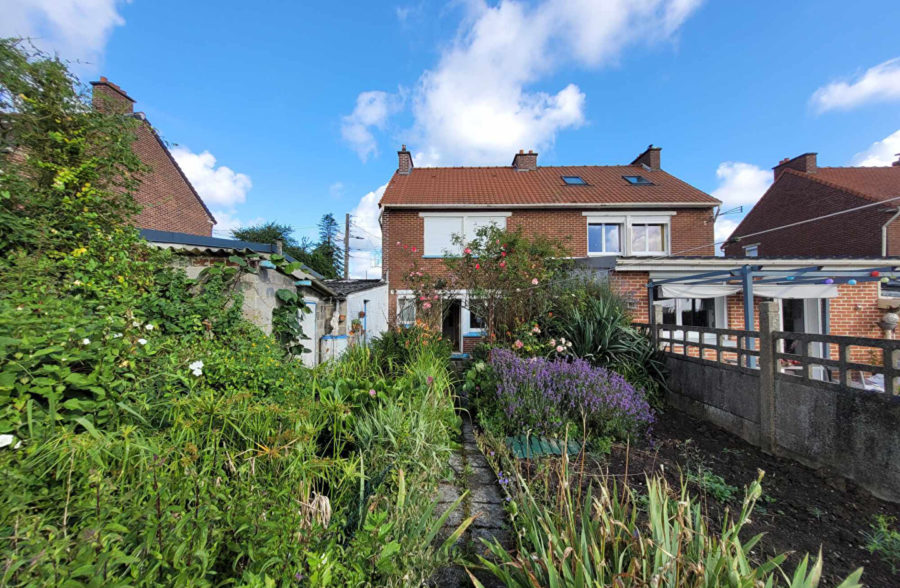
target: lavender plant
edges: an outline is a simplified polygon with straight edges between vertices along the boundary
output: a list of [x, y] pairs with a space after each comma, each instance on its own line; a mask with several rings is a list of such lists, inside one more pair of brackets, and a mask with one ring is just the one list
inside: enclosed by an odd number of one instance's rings
[[642, 391], [629, 384], [620, 374], [604, 368], [591, 366], [587, 361], [580, 359], [521, 358], [511, 351], [503, 349], [493, 349], [490, 364], [497, 382], [495, 400], [497, 409], [503, 413], [504, 419], [497, 419], [506, 429], [503, 433], [520, 433], [526, 430], [543, 435], [555, 435], [561, 432], [567, 424], [574, 424], [579, 428], [586, 423], [589, 435], [624, 437], [647, 431], [654, 420], [653, 412]]

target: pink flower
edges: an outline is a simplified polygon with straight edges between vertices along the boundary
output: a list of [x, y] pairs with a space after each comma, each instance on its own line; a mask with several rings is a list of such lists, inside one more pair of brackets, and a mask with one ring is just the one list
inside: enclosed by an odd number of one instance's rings
[[423, 304], [423, 308], [426, 309], [426, 310], [431, 308], [432, 306], [430, 302], [426, 302]]
[[468, 255], [472, 253], [472, 250], [468, 247], [464, 249], [464, 253]]
[[541, 331], [538, 325], [535, 325], [532, 330], [532, 332], [536, 334], [540, 334]]
[[438, 300], [439, 298], [439, 297], [436, 293], [433, 297], [433, 300]]
[[412, 252], [416, 252], [417, 250], [417, 249], [414, 245], [411, 249]]
[[419, 297], [420, 301], [424, 301], [428, 299], [427, 298], [426, 296], [421, 296]]
[[508, 254], [504, 251], [501, 251], [501, 257], [504, 257]]
[[500, 243], [500, 240], [498, 239], [497, 238], [496, 242], [499, 246]]
[[504, 268], [506, 266], [506, 262], [502, 261], [499, 263], [499, 267]]
[[480, 269], [480, 264], [476, 263], [475, 265], [475, 269], [477, 270]]
[[432, 384], [434, 380], [432, 376], [428, 376], [426, 379], [427, 385], [429, 385], [430, 386]]
[[376, 392], [374, 389], [370, 389], [369, 391], [369, 395], [372, 397], [374, 397], [376, 396]]
[[561, 353], [563, 352], [565, 348], [561, 345], [559, 345], [556, 347], [556, 351], [559, 353]]
[[539, 280], [537, 278], [533, 278], [531, 282], [533, 286], [534, 285], [538, 285], [539, 284]]
[[399, 242], [398, 240], [396, 243], [397, 246], [400, 246], [401, 244], [400, 240]]
[[524, 343], [520, 340], [516, 340], [514, 343], [514, 347], [517, 349], [521, 349], [524, 345]]

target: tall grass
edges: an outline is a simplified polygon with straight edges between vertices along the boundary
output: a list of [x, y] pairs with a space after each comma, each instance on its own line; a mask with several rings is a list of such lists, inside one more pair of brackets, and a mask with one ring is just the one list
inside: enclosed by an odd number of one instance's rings
[[[721, 587], [789, 586], [796, 588], [818, 586], [822, 571], [821, 553], [812, 565], [807, 555], [790, 575], [783, 571], [784, 554], [757, 563], [750, 554], [763, 535], [743, 541], [741, 535], [762, 492], [759, 478], [749, 485], [737, 519], [726, 519], [718, 532], [708, 528], [701, 506], [688, 492], [684, 483], [679, 490], [671, 488], [662, 476], [646, 479], [646, 496], [639, 496], [626, 484], [618, 485], [609, 476], [583, 494], [569, 483], [566, 460], [561, 462], [559, 500], [551, 505], [535, 497], [526, 482], [519, 476], [517, 499], [513, 504], [513, 519], [518, 535], [518, 550], [509, 551], [496, 542], [486, 542], [492, 557], [479, 557], [479, 563], [507, 586], [589, 587], [614, 586]], [[849, 576], [838, 588], [859, 587], [861, 568]], [[475, 586], [482, 585], [473, 578]]]

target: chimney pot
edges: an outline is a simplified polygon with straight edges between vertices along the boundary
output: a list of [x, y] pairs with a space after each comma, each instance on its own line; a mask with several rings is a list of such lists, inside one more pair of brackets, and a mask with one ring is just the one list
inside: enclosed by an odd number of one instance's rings
[[632, 161], [631, 165], [642, 165], [647, 167], [651, 171], [659, 171], [661, 168], [661, 148], [650, 144], [647, 149]]
[[537, 169], [537, 160], [538, 154], [531, 150], [526, 154], [523, 149], [520, 149], [518, 153], [514, 157], [512, 164], [512, 167], [518, 171], [528, 171]]
[[400, 151], [398, 153], [398, 173], [404, 175], [409, 175], [414, 167], [412, 157], [405, 144], [403, 144]]
[[893, 162], [892, 165], [894, 167], [900, 167], [900, 153], [898, 153], [894, 155], [898, 157], [898, 160]]

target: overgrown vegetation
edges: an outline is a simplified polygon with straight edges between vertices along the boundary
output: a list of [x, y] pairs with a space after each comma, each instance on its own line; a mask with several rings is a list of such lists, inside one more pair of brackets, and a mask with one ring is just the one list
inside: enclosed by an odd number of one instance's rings
[[63, 62], [24, 52], [16, 42], [0, 40], [0, 119], [4, 132], [0, 160], [0, 494], [0, 585], [403, 585], [420, 582], [451, 555], [432, 541], [442, 523], [431, 502], [456, 429], [446, 355], [411, 335], [409, 351], [354, 349], [342, 360], [310, 372], [292, 358], [293, 350], [243, 320], [233, 284], [242, 267], [212, 266], [194, 281], [172, 267], [170, 254], [147, 247], [126, 221], [136, 208], [131, 197], [143, 167], [131, 151], [135, 119], [93, 112]]
[[319, 221], [319, 240], [314, 242], [306, 236], [298, 240], [294, 235], [294, 230], [290, 225], [274, 222], [266, 222], [252, 226], [232, 230], [232, 237], [245, 241], [272, 244], [279, 240], [282, 242], [284, 252], [314, 271], [327, 278], [340, 278], [343, 273], [343, 250], [337, 240], [338, 226], [333, 214], [327, 212]]
[[[735, 520], [725, 522], [720, 533], [709, 529], [702, 509], [683, 484], [680, 489], [671, 489], [663, 477], [647, 479], [647, 494], [639, 497], [625, 484], [617, 484], [606, 477], [582, 495], [581, 485], [570, 480], [568, 460], [560, 459], [558, 490], [550, 501], [535, 497], [523, 477], [517, 476], [510, 488], [516, 499], [510, 510], [519, 535], [518, 549], [512, 553], [496, 542], [490, 544], [491, 558], [479, 558], [482, 565], [507, 586], [749, 586], [771, 586], [814, 587], [818, 585], [822, 570], [821, 554], [811, 566], [807, 556], [790, 576], [779, 568], [787, 556], [780, 555], [758, 563], [750, 554], [762, 535], [757, 535], [746, 541], [739, 536], [761, 494], [760, 477], [747, 488], [741, 509]], [[860, 569], [841, 584], [841, 588], [859, 587]]]

